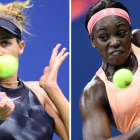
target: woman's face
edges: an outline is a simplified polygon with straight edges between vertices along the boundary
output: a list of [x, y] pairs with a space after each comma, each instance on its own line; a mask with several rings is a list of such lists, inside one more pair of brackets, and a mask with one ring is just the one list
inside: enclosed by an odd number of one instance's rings
[[13, 56], [17, 57], [23, 52], [25, 44], [24, 41], [22, 41], [19, 43], [17, 42], [17, 38], [12, 34], [6, 30], [2, 28], [0, 28], [0, 55], [8, 54], [15, 55]]
[[128, 23], [124, 18], [117, 16], [109, 16], [102, 19], [97, 22], [93, 29], [93, 33], [91, 37], [90, 38], [95, 47], [97, 48], [102, 58], [113, 65], [120, 65], [124, 63], [127, 59], [131, 51], [131, 32], [130, 27]]

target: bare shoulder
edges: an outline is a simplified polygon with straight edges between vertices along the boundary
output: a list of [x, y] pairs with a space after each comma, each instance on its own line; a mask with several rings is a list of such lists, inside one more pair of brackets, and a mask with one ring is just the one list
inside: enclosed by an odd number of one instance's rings
[[47, 95], [43, 89], [39, 86], [39, 82], [37, 81], [29, 81], [25, 82], [24, 80], [24, 84], [34, 92], [43, 106], [44, 108], [45, 102], [44, 98], [45, 100], [47, 97]]
[[32, 90], [35, 91], [37, 90], [39, 92], [45, 92], [39, 85], [39, 81], [27, 81], [25, 82], [24, 80], [24, 84]]
[[37, 81], [23, 81], [24, 84], [29, 87], [39, 89], [37, 88], [42, 88], [39, 86], [39, 82]]
[[133, 35], [132, 42], [133, 43], [138, 47], [140, 47], [140, 29], [134, 29], [132, 32], [132, 37]]
[[39, 82], [40, 81], [31, 81], [25, 82], [24, 80], [24, 84], [34, 92], [38, 98], [44, 108], [45, 108], [53, 117], [52, 112], [55, 112], [58, 116], [59, 114], [55, 106], [51, 100], [48, 96], [46, 92], [45, 92], [43, 88], [40, 87]]
[[104, 83], [97, 77], [95, 77], [88, 83], [87, 84], [83, 90], [81, 97], [86, 97], [87, 99], [85, 100], [90, 100], [95, 101], [102, 97], [104, 95], [102, 94], [106, 92], [106, 91]]
[[84, 92], [89, 92], [93, 94], [91, 95], [95, 95], [97, 92], [101, 91], [101, 92], [105, 90], [105, 86], [103, 82], [104, 81], [102, 81], [96, 76], [94, 76], [92, 80], [86, 85], [83, 91]]
[[83, 112], [88, 111], [87, 108], [92, 110], [96, 108], [97, 105], [98, 107], [101, 106], [103, 107], [105, 102], [104, 94], [106, 94], [106, 91], [104, 83], [96, 76], [85, 86], [85, 88], [83, 90], [80, 100], [79, 108], [80, 108], [81, 115], [86, 113]]
[[80, 101], [80, 111], [82, 119], [83, 127], [83, 139], [99, 139], [104, 136], [105, 138], [109, 138], [111, 135], [110, 128], [110, 124], [108, 115], [105, 109], [106, 104], [108, 104], [106, 99], [105, 98], [106, 93], [106, 89], [104, 84], [96, 75], [85, 87], [83, 90]]
[[108, 99], [106, 91], [105, 85], [97, 76], [95, 77], [87, 84], [83, 90], [80, 100], [80, 102], [79, 107], [82, 119], [85, 119], [89, 117], [89, 113], [94, 112], [94, 113], [97, 112], [104, 110], [108, 116], [110, 120], [111, 124], [115, 126], [114, 119], [112, 116], [112, 112]]

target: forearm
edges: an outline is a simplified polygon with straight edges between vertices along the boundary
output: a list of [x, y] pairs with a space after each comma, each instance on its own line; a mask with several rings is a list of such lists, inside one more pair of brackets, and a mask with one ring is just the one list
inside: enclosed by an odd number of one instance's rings
[[102, 135], [98, 136], [92, 135], [94, 136], [89, 137], [89, 135], [85, 136], [84, 140], [140, 140], [140, 126], [139, 125], [137, 126], [126, 133], [119, 135], [115, 137], [107, 138], [106, 137]]
[[126, 133], [122, 134], [118, 136], [107, 139], [105, 140], [140, 140], [140, 126], [139, 125], [137, 126]]
[[55, 116], [55, 127], [54, 132], [63, 140], [69, 140], [68, 135], [66, 131], [66, 129], [64, 125], [64, 124], [61, 119], [57, 116], [56, 118]]
[[[61, 90], [58, 86], [54, 86], [53, 88], [49, 88], [49, 91], [48, 89], [46, 90], [44, 89], [48, 94], [48, 95], [56, 107], [60, 114], [60, 116], [65, 126], [68, 136], [69, 136], [69, 103], [63, 94]], [[48, 92], [48, 91], [50, 92], [48, 93]]]

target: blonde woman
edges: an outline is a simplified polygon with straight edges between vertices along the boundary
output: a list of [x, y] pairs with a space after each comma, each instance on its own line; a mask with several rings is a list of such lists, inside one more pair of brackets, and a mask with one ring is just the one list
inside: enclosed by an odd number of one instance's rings
[[[45, 67], [44, 71], [44, 75], [41, 77], [39, 82], [24, 82], [17, 77], [17, 72], [11, 76], [7, 78], [0, 78], [0, 113], [0, 140], [7, 140], [11, 139], [22, 140], [51, 140], [53, 135], [54, 130], [63, 140], [69, 140], [69, 104], [62, 92], [57, 83], [57, 76], [59, 68], [62, 63], [69, 54], [64, 47], [58, 54], [58, 51], [61, 45], [57, 44], [52, 53], [50, 60], [49, 66]], [[23, 32], [29, 33], [28, 32], [23, 25], [27, 24], [26, 18], [23, 14], [24, 9], [30, 8], [30, 0], [25, 1], [27, 2], [16, 2], [10, 3], [6, 5], [0, 4], [0, 55], [11, 54], [17, 58], [24, 52], [25, 42], [21, 38]]]

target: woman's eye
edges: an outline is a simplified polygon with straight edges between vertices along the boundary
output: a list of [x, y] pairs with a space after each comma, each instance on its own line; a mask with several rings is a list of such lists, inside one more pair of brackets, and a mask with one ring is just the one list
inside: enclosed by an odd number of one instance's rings
[[126, 31], [119, 31], [118, 33], [118, 37], [119, 35], [122, 39], [123, 38], [126, 36]]
[[100, 35], [100, 39], [105, 42], [106, 41], [108, 40], [108, 36], [106, 35]]
[[10, 44], [8, 41], [5, 41], [1, 42], [2, 47], [3, 46], [6, 46]]

